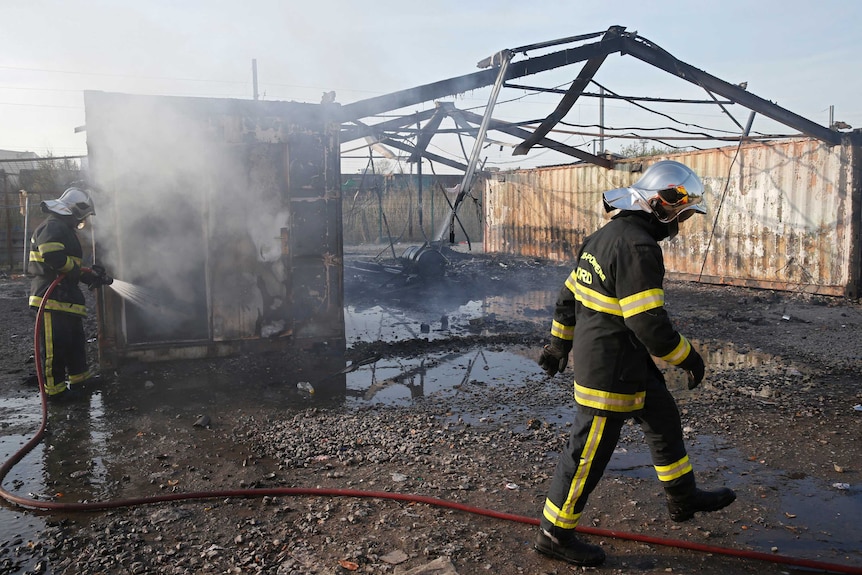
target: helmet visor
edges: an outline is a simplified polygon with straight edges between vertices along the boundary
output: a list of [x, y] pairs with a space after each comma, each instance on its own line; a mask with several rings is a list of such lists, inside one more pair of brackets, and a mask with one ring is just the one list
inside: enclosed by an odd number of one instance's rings
[[653, 197], [649, 198], [648, 202], [653, 209], [660, 221], [667, 223], [687, 213], [686, 219], [695, 212], [707, 213], [703, 203], [702, 186], [697, 186], [697, 190], [693, 194], [683, 185], [677, 185], [657, 192]]

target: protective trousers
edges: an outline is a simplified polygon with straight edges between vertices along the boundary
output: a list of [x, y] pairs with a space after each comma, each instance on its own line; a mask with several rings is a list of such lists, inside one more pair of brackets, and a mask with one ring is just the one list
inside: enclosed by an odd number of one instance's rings
[[50, 396], [59, 394], [66, 390], [67, 386], [80, 383], [91, 377], [87, 365], [85, 336], [82, 316], [59, 312], [44, 310], [40, 342], [45, 381], [45, 393]]
[[[588, 498], [602, 476], [617, 444], [626, 417], [595, 415], [579, 408], [573, 423], [573, 428], [567, 444], [558, 461], [540, 521], [542, 528], [552, 533], [559, 529], [575, 529]], [[666, 490], [680, 490], [694, 485], [694, 474], [685, 449], [679, 412], [675, 402], [662, 379], [655, 377], [648, 380], [644, 408], [634, 417], [642, 429], [651, 452], [653, 464], [659, 479]]]

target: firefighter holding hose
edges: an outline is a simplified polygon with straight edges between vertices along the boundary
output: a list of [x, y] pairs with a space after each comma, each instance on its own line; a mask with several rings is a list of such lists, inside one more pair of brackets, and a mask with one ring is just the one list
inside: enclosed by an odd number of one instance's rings
[[603, 195], [606, 211], [621, 210], [604, 226], [586, 239], [578, 254], [577, 263], [558, 295], [551, 330], [551, 342], [542, 349], [538, 364], [550, 377], [566, 368], [571, 351], [577, 409], [570, 438], [559, 459], [543, 510], [534, 548], [541, 553], [576, 565], [595, 566], [605, 561], [604, 550], [579, 540], [574, 533], [588, 498], [602, 476], [619, 439], [622, 426], [628, 418], [634, 418], [642, 428], [657, 476], [665, 490], [671, 519], [678, 522], [692, 518], [695, 513], [720, 510], [735, 501], [735, 493], [726, 487], [713, 491], [699, 490], [685, 447], [678, 408], [652, 355], [688, 372], [690, 390], [699, 385], [705, 374], [704, 361], [688, 340], [674, 329], [665, 309], [663, 283], [665, 271], [660, 241], [677, 235], [679, 224], [696, 213], [706, 213], [701, 180], [689, 167], [674, 161], [660, 161], [649, 167], [633, 186], [607, 191]]
[[46, 395], [52, 401], [72, 399], [91, 376], [87, 366], [86, 343], [83, 321], [87, 314], [84, 295], [78, 285], [83, 282], [92, 290], [113, 282], [101, 266], [82, 267], [83, 251], [75, 230], [83, 228], [88, 217], [95, 214], [93, 200], [85, 187], [72, 185], [57, 200], [46, 200], [41, 203], [41, 210], [48, 215], [32, 234], [28, 271], [32, 276], [29, 304], [34, 313], [38, 310], [49, 288], [58, 276], [64, 276], [47, 297], [41, 320], [41, 358], [35, 359], [42, 362]]

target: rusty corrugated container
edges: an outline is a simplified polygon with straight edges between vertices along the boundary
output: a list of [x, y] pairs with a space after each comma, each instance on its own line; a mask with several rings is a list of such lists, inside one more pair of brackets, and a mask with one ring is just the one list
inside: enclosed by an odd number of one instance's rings
[[650, 164], [661, 159], [675, 159], [693, 168], [704, 180], [709, 214], [687, 220], [678, 238], [664, 243], [665, 261], [670, 277], [704, 282], [857, 297], [859, 282], [859, 223], [860, 203], [859, 150], [849, 144], [832, 146], [811, 138], [773, 143], [755, 143], [731, 147], [621, 161], [611, 170], [584, 164], [502, 173], [489, 180], [486, 196], [485, 251], [530, 255], [558, 261], [571, 260], [583, 238], [608, 221], [600, 200], [603, 191], [633, 183]]
[[324, 343], [332, 351], [344, 348], [340, 169], [337, 121], [331, 121], [332, 105], [214, 99], [140, 96], [86, 91], [85, 98], [90, 168], [96, 188], [95, 256], [118, 280], [99, 302], [100, 349], [102, 366], [113, 366], [128, 358], [146, 361], [226, 356], [240, 352], [278, 351]]

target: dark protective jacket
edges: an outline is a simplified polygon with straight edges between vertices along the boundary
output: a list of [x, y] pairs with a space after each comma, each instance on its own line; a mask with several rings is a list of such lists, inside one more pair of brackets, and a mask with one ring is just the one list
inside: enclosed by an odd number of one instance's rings
[[586, 239], [578, 254], [577, 264], [560, 291], [552, 324], [552, 336], [572, 341], [572, 365], [575, 382], [575, 399], [582, 408], [600, 415], [618, 416], [635, 415], [644, 405], [646, 380], [650, 377], [662, 377], [651, 356], [659, 357], [673, 365], [681, 364], [692, 350], [689, 342], [675, 330], [664, 308], [663, 282], [665, 271], [662, 251], [657, 242], [667, 236], [669, 227], [645, 212], [623, 211]]
[[55, 288], [44, 309], [86, 316], [85, 297], [78, 285], [80, 278], [83, 253], [81, 245], [74, 228], [77, 222], [72, 216], [61, 216], [51, 213], [34, 232], [31, 238], [31, 248], [29, 258], [28, 272], [32, 275], [29, 303], [31, 307], [38, 308], [47, 289], [60, 273], [65, 274], [65, 278]]

